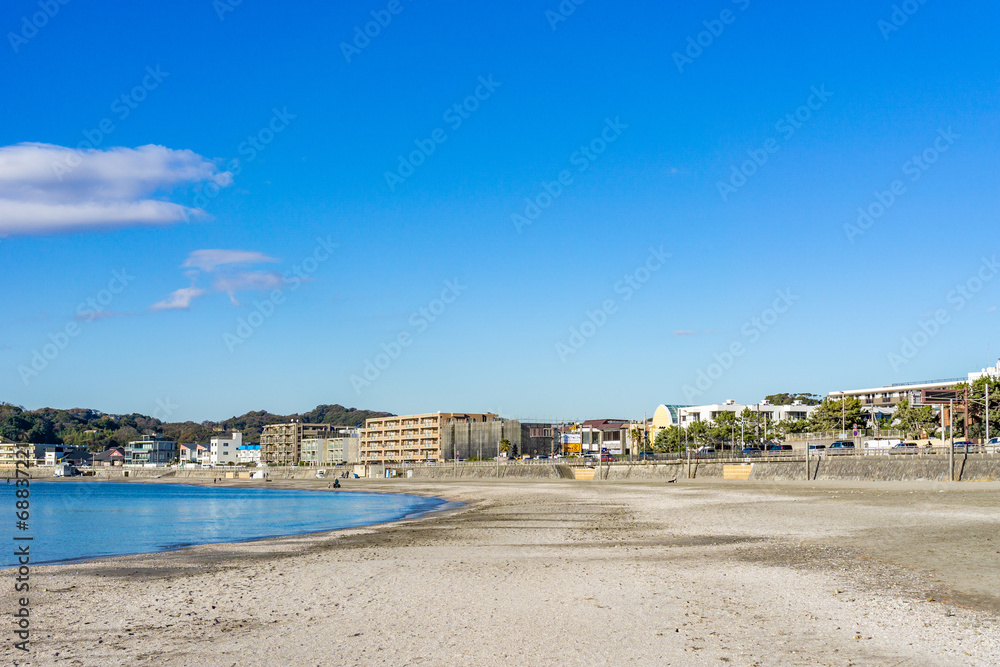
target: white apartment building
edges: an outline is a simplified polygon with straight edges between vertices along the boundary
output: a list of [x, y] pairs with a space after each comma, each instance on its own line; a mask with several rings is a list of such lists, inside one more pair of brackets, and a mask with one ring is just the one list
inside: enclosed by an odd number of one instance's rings
[[244, 465], [256, 465], [260, 463], [261, 444], [244, 444], [237, 447], [237, 463]]
[[217, 436], [210, 439], [208, 463], [213, 466], [234, 464], [238, 462], [238, 449], [242, 444], [242, 432], [232, 432], [230, 436], [226, 437]]
[[784, 421], [795, 421], [807, 419], [817, 407], [805, 405], [800, 401], [796, 401], [789, 405], [774, 405], [765, 400], [753, 405], [738, 404], [731, 399], [722, 404], [716, 404], [686, 407], [679, 408], [679, 426], [686, 427], [695, 422], [713, 422], [721, 413], [730, 412], [738, 415], [748, 408], [753, 412], [765, 415], [773, 422]]

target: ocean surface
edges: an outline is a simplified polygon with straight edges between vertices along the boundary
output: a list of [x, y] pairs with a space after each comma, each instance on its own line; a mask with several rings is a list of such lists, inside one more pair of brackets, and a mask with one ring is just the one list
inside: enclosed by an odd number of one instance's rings
[[[14, 536], [30, 536], [31, 565], [45, 563], [168, 550], [196, 544], [232, 542], [361, 526], [406, 518], [443, 508], [448, 501], [411, 495], [365, 493], [344, 491], [312, 491], [210, 487], [185, 485], [100, 482], [30, 482], [28, 530], [17, 529], [15, 485], [0, 482], [0, 504], [8, 524], [8, 544], [26, 544], [10, 540]], [[15, 566], [14, 547], [3, 549], [0, 566]]]

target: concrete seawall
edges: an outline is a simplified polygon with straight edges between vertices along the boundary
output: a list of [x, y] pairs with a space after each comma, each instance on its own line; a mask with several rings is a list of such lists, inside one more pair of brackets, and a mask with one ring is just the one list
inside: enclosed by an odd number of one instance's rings
[[[919, 456], [829, 456], [810, 460], [809, 479], [859, 481], [945, 481], [949, 479], [947, 457], [943, 455]], [[398, 468], [396, 479], [461, 479], [575, 479], [574, 469], [581, 467], [562, 464], [499, 465], [454, 465], [442, 464]], [[687, 461], [631, 463], [621, 463], [595, 466], [594, 481], [655, 480], [685, 479], [690, 476]], [[235, 472], [249, 473], [247, 469], [228, 470], [224, 469], [100, 468], [92, 478], [101, 479], [211, 479]], [[807, 479], [805, 459], [797, 458], [788, 460], [770, 460], [752, 461], [749, 479], [759, 481], [791, 481]], [[994, 455], [955, 456], [955, 479], [959, 481], [1000, 481], [1000, 456]], [[724, 462], [691, 460], [690, 478], [724, 478], [724, 467], [746, 465], [746, 461], [738, 460]], [[268, 479], [317, 479], [317, 468], [266, 468]], [[325, 469], [323, 479], [333, 480], [345, 471], [365, 478], [368, 473], [364, 465]], [[54, 469], [39, 467], [31, 469], [33, 479], [51, 477]], [[381, 465], [371, 471], [375, 477], [384, 477]]]

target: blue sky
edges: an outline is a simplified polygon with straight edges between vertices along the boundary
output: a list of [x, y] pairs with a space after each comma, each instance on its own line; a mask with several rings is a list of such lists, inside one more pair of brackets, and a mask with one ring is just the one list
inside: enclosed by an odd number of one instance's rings
[[[998, 46], [994, 35], [1000, 11], [994, 3], [912, 3], [894, 17], [893, 3], [767, 4], [751, 0], [685, 3], [568, 3], [529, 1], [514, 7], [408, 1], [268, 4], [215, 2], [62, 4], [18, 1], [3, 9], [0, 77], [8, 96], [0, 114], [0, 253], [3, 317], [0, 327], [0, 399], [30, 407], [86, 407], [180, 419], [220, 419], [254, 409], [294, 413], [326, 402], [395, 412], [484, 411], [534, 418], [640, 417], [667, 403], [752, 402], [780, 390], [817, 392], [963, 375], [1000, 357], [997, 268]], [[354, 35], [377, 17], [384, 22], [366, 44]], [[858, 225], [859, 208], [878, 214]]]

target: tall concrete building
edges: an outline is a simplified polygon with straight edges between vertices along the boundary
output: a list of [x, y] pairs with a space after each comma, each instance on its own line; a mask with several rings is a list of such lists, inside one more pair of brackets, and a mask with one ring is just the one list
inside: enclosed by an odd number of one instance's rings
[[443, 449], [444, 442], [453, 443], [455, 427], [470, 428], [472, 424], [479, 424], [497, 421], [497, 415], [492, 413], [431, 413], [367, 419], [365, 428], [361, 429], [360, 448], [360, 463], [439, 461], [447, 457]]
[[260, 458], [261, 463], [288, 466], [298, 465], [301, 459], [302, 439], [329, 438], [332, 429], [345, 428], [333, 426], [329, 424], [307, 424], [294, 421], [289, 423], [265, 425], [260, 436], [261, 451]]

